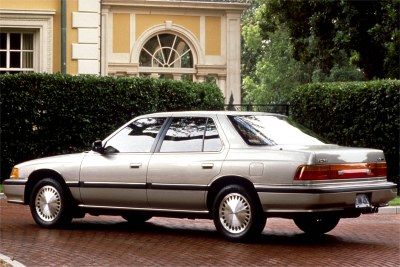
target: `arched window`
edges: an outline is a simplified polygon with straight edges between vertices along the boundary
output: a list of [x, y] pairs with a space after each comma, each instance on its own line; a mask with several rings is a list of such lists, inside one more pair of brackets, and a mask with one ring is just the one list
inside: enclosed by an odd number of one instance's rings
[[139, 66], [141, 75], [157, 75], [158, 77], [162, 77], [180, 79], [192, 79], [194, 71], [194, 65], [193, 54], [189, 45], [180, 37], [174, 34], [162, 33], [154, 36], [145, 43], [141, 50], [139, 60]]

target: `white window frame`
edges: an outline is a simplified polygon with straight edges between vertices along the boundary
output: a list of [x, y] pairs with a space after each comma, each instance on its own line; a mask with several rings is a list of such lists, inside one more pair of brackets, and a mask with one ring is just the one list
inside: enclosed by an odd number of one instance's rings
[[[204, 64], [205, 60], [205, 56], [198, 40], [196, 36], [185, 28], [170, 21], [165, 21], [165, 23], [153, 26], [145, 31], [135, 40], [134, 45], [131, 51], [131, 55], [130, 62], [133, 64], [137, 64], [137, 75], [148, 75], [156, 78], [164, 74], [173, 76], [175, 80], [181, 79], [183, 75], [191, 77], [191, 80], [195, 80], [198, 64]], [[189, 47], [191, 51], [193, 59], [193, 68], [156, 68], [139, 66], [139, 57], [143, 47], [153, 37], [159, 34], [169, 34], [176, 35], [182, 39]]]
[[[6, 57], [6, 65], [3, 69], [0, 65], [0, 71], [3, 72], [33, 72], [35, 69], [35, 62], [37, 62], [36, 57], [37, 59], [37, 51], [36, 53], [37, 48], [35, 46], [35, 32], [25, 31], [9, 31], [2, 29], [0, 29], [0, 33], [2, 33], [6, 34], [6, 48], [4, 49], [0, 49], [1, 52], [6, 52], [7, 56]], [[20, 63], [21, 63], [19, 68], [14, 68], [10, 67], [11, 52], [19, 52], [20, 54]], [[33, 63], [32, 67], [29, 68], [23, 67], [23, 56], [24, 52], [32, 52], [33, 54]], [[11, 41], [10, 34], [19, 34], [21, 42], [21, 45], [20, 49], [11, 49]], [[23, 48], [24, 44], [23, 43], [23, 38], [21, 37], [25, 34], [32, 34], [33, 36], [32, 45], [32, 49], [27, 50]]]
[[[140, 66], [139, 62], [139, 75], [144, 75], [149, 74], [154, 77], [158, 77], [158, 76], [163, 74], [172, 75], [175, 79], [180, 80], [183, 74], [192, 75], [191, 81], [193, 77], [196, 72], [194, 65], [195, 65], [195, 55], [192, 48], [189, 42], [175, 32], [169, 32], [161, 31], [151, 36], [144, 43], [141, 48], [139, 55], [143, 52], [147, 53], [148, 55], [152, 57], [152, 66], [150, 67]], [[190, 48], [182, 54], [177, 53], [180, 61], [184, 54], [190, 53], [192, 60], [192, 66], [188, 68], [176, 67], [172, 66], [172, 63], [174, 63], [178, 60], [173, 60], [171, 61], [170, 57], [172, 53], [177, 51], [172, 47], [166, 47], [162, 46], [160, 40], [159, 36], [165, 34], [174, 36], [173, 47], [178, 37]], [[163, 49], [169, 49], [171, 53], [170, 53], [168, 58], [163, 58], [163, 63], [157, 60], [155, 56], [159, 50]], [[156, 36], [159, 46], [156, 51], [148, 51], [145, 47], [145, 45]], [[154, 66], [154, 60], [161, 64], [167, 65], [163, 67]]]
[[53, 18], [56, 12], [52, 10], [22, 10], [0, 9], [0, 27], [3, 32], [11, 32], [20, 33], [29, 32], [34, 33], [34, 41], [33, 45], [34, 49], [33, 68], [33, 72], [42, 72], [53, 73]]

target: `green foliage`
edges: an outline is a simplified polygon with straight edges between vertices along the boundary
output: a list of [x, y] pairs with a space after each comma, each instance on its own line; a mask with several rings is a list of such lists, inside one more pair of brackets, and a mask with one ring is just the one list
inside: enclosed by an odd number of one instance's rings
[[290, 41], [294, 48], [293, 56], [296, 60], [316, 66], [326, 74], [336, 65], [341, 65], [344, 51], [347, 58], [352, 58], [351, 62], [363, 71], [367, 80], [378, 78], [399, 78], [400, 68], [399, 60], [400, 54], [399, 50], [400, 34], [399, 25], [400, 1], [333, 1], [309, 0], [300, 1], [282, 0], [257, 0], [260, 4], [265, 6], [260, 17], [259, 25], [262, 30], [262, 38], [266, 40], [270, 39], [270, 33], [278, 31], [281, 24], [289, 29]]
[[320, 83], [304, 85], [294, 91], [291, 100], [291, 115], [295, 120], [313, 130], [317, 133], [334, 143], [349, 146], [378, 148], [384, 150], [388, 164], [388, 177], [393, 180], [398, 179], [399, 171], [400, 99], [400, 80], [381, 80], [383, 81], [361, 82], [333, 83]]
[[400, 197], [398, 196], [387, 204], [389, 204], [389, 206], [400, 206]]
[[[300, 84], [311, 81], [310, 72], [305, 65], [295, 60], [292, 55], [292, 46], [289, 41], [288, 30], [284, 27], [280, 27], [280, 30], [269, 34], [270, 39], [264, 42], [260, 42], [261, 48], [258, 49], [259, 58], [253, 67], [253, 73], [243, 73], [243, 90], [245, 93], [244, 103], [263, 104], [267, 103], [274, 104], [286, 103], [290, 96], [291, 90]], [[257, 27], [253, 25], [251, 31], [246, 32], [246, 27], [243, 28], [243, 32], [247, 37], [245, 40], [245, 49], [252, 50], [255, 46], [247, 42], [252, 39], [248, 36], [255, 33], [252, 31]]]
[[[353, 65], [352, 65], [349, 57], [346, 52], [342, 50], [335, 52], [335, 64], [326, 69], [323, 64], [314, 60], [303, 62], [296, 59], [295, 55], [296, 51], [291, 32], [290, 24], [279, 21], [278, 10], [274, 9], [270, 10], [276, 1], [255, 0], [244, 14], [242, 18], [243, 23], [242, 32], [242, 80], [243, 102], [254, 104], [270, 104], [287, 103], [290, 98], [291, 92], [297, 85], [313, 82], [354, 81], [360, 81], [364, 79], [364, 73]], [[354, 55], [353, 60], [358, 60]]]
[[354, 66], [349, 65], [345, 66], [340, 66], [336, 64], [337, 65], [334, 65], [329, 74], [324, 73], [321, 69], [315, 69], [312, 75], [312, 80], [314, 83], [321, 82], [338, 82], [343, 81], [341, 82], [350, 81], [361, 81], [365, 78], [362, 72], [354, 67]]
[[160, 80], [145, 78], [122, 78], [90, 76], [79, 76], [40, 74], [19, 74], [15, 75], [0, 75], [1, 96], [0, 100], [1, 110], [1, 177], [5, 178], [16, 163], [39, 157], [82, 151], [90, 148], [90, 144], [96, 139], [101, 139], [122, 124], [135, 116], [153, 112], [187, 110], [223, 110], [224, 100], [221, 91], [215, 84], [184, 82], [169, 80]]
[[228, 105], [226, 109], [232, 111], [236, 110], [234, 104], [234, 99], [233, 94], [231, 94]]

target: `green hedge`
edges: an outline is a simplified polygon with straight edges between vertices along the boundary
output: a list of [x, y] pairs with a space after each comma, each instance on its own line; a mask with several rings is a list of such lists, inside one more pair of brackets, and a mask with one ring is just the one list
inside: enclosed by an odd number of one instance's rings
[[308, 127], [329, 140], [334, 143], [348, 146], [378, 148], [384, 150], [388, 164], [388, 178], [393, 181], [398, 181], [399, 169], [399, 146], [400, 110], [399, 108], [400, 80], [383, 80], [381, 81], [363, 82], [329, 83], [310, 84], [299, 87], [294, 92], [291, 99], [291, 115], [295, 120]]
[[221, 91], [215, 84], [198, 83], [144, 78], [121, 78], [90, 76], [75, 76], [56, 74], [18, 74], [16, 75], [0, 75], [1, 105], [1, 178], [6, 178], [9, 174], [13, 165], [20, 162], [35, 158], [65, 153], [87, 150], [95, 139], [102, 139], [126, 121], [138, 115], [154, 112], [186, 110], [223, 110], [224, 100]]

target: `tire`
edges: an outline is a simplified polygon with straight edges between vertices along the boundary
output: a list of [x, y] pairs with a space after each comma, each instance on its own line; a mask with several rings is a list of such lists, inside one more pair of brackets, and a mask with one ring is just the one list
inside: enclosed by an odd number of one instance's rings
[[311, 215], [309, 216], [304, 216], [295, 218], [294, 221], [298, 228], [302, 230], [305, 233], [311, 235], [322, 235], [332, 230], [336, 227], [340, 220], [340, 218], [336, 216], [321, 216]]
[[235, 241], [248, 241], [252, 238], [260, 234], [265, 227], [266, 219], [259, 202], [254, 196], [240, 185], [230, 185], [223, 188], [217, 195], [214, 202], [212, 211], [214, 224], [217, 230], [226, 238]]
[[128, 223], [133, 224], [142, 224], [147, 221], [151, 219], [152, 217], [151, 215], [143, 213], [128, 213], [121, 215], [123, 219], [125, 219]]
[[30, 200], [30, 208], [32, 216], [36, 223], [42, 227], [47, 228], [53, 228], [57, 227], [64, 226], [70, 223], [72, 219], [72, 211], [69, 205], [67, 200], [66, 193], [60, 183], [53, 179], [49, 178], [44, 179], [39, 181], [33, 188]]

